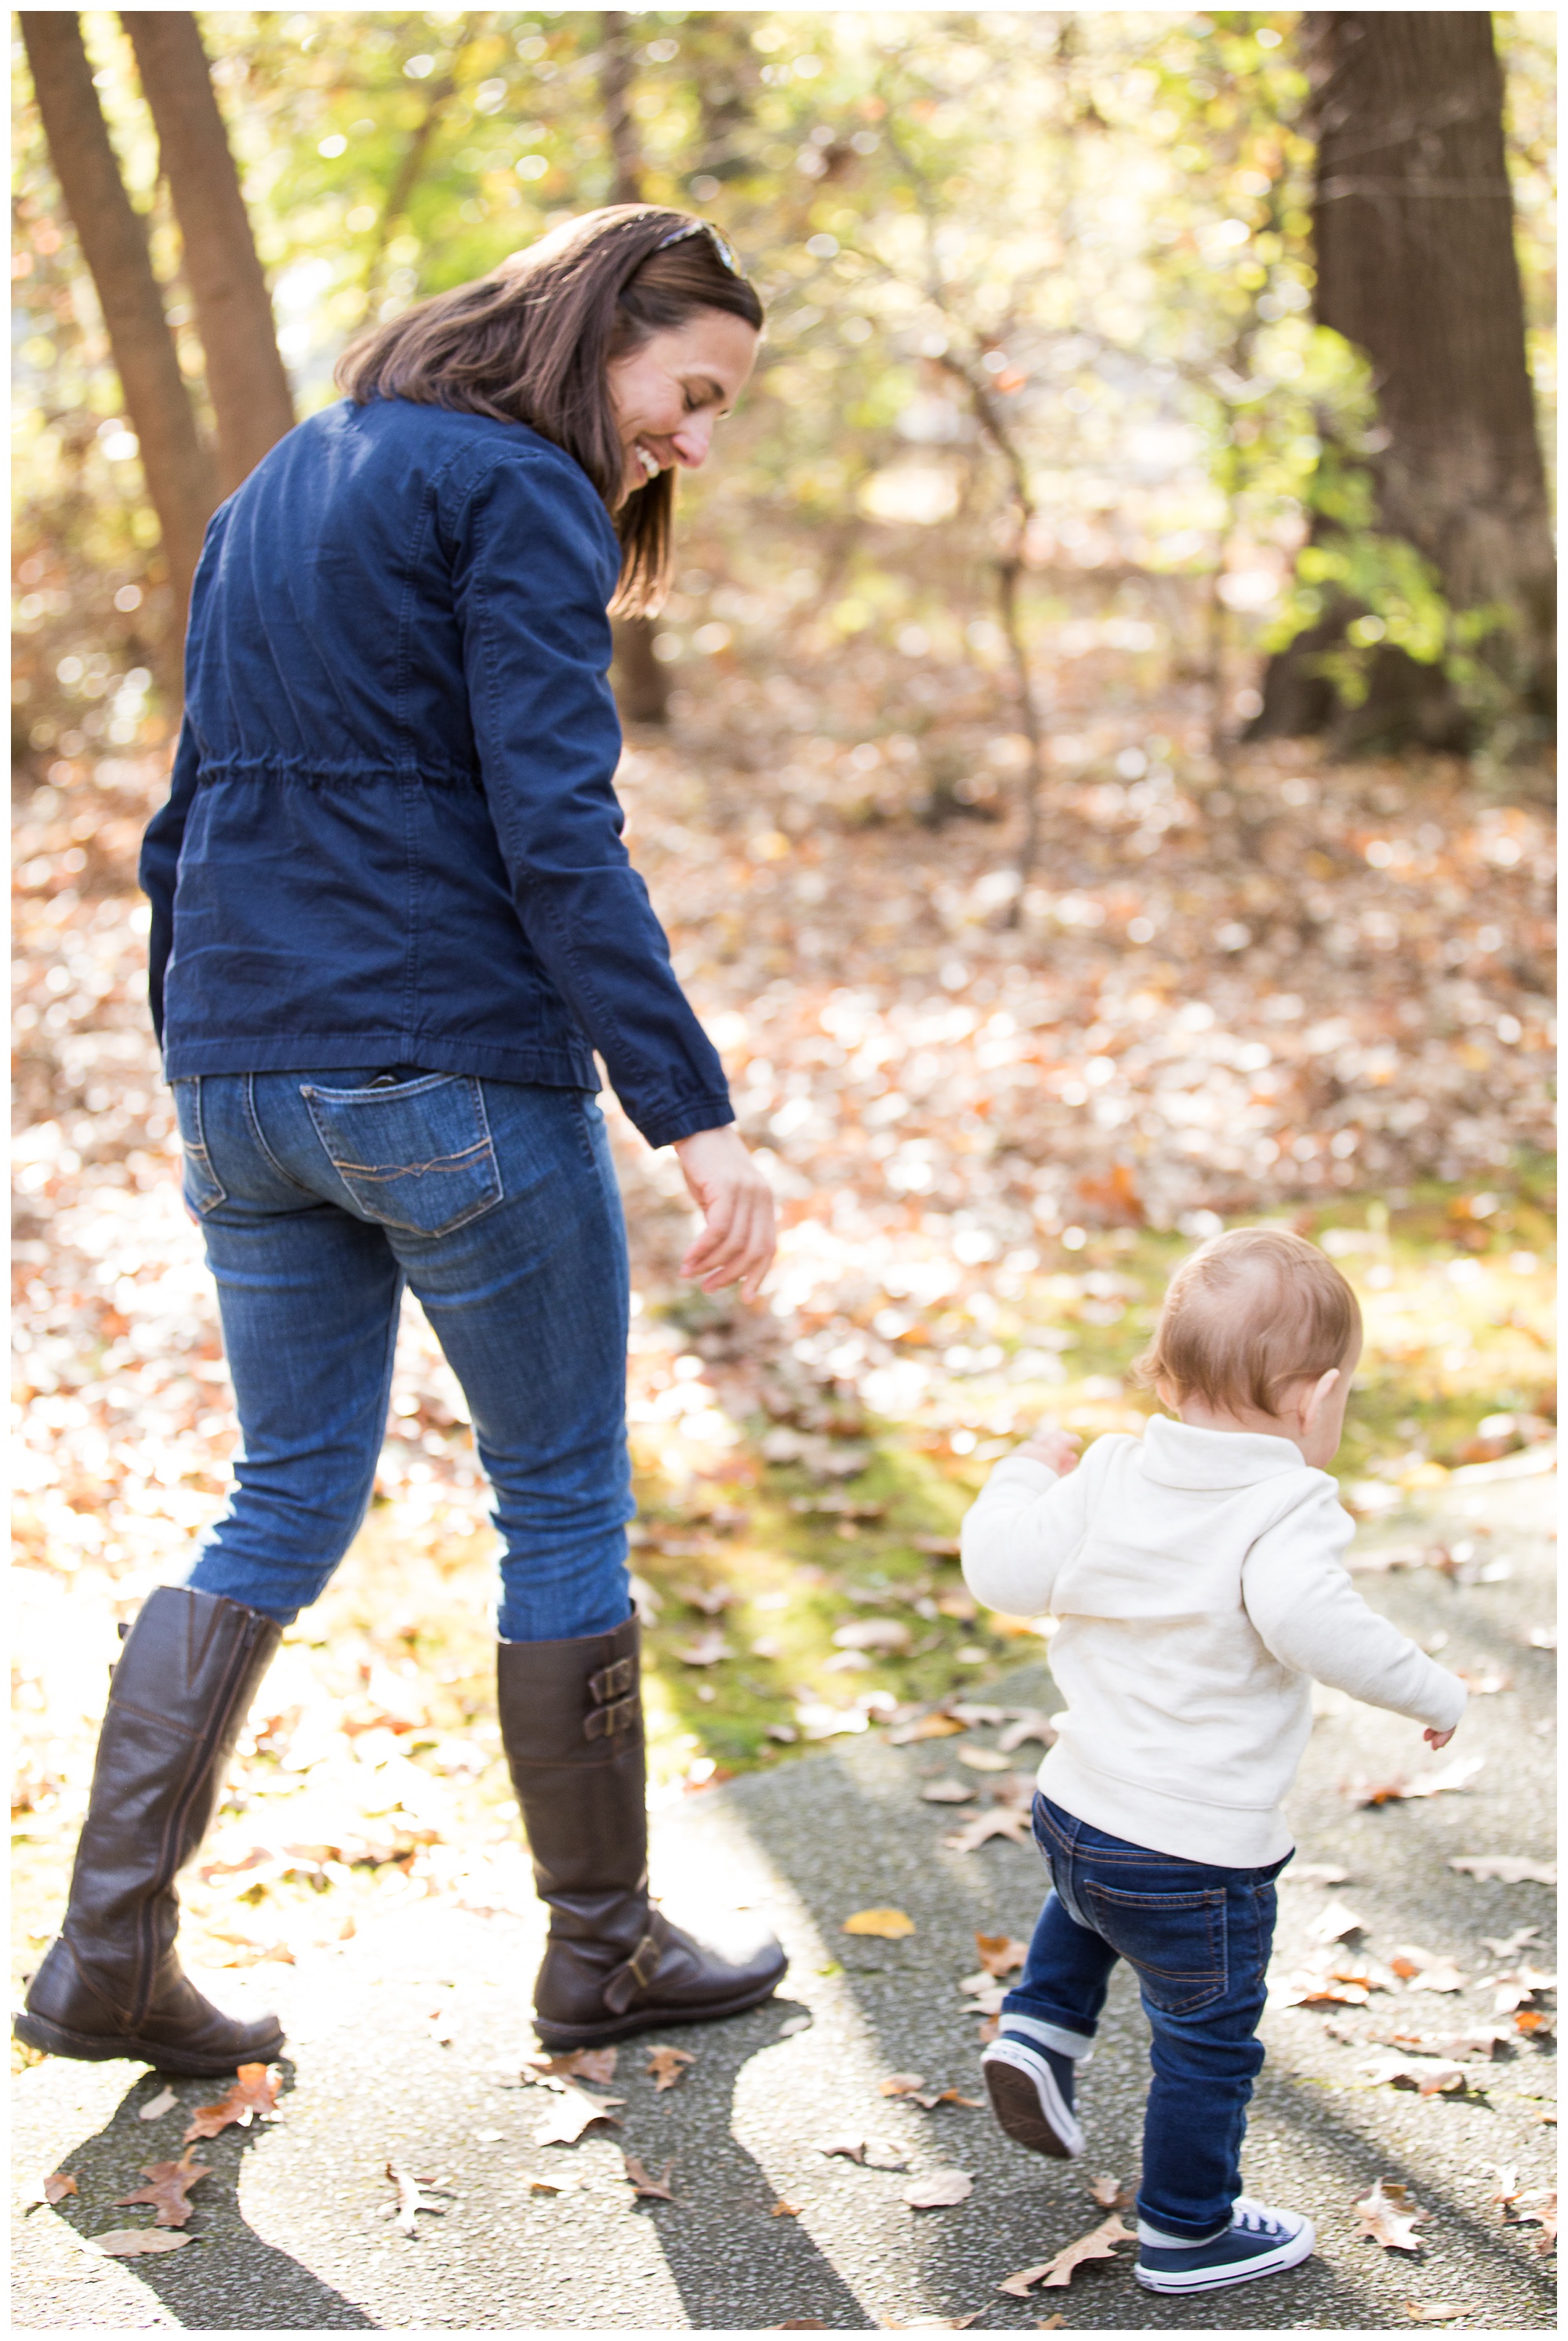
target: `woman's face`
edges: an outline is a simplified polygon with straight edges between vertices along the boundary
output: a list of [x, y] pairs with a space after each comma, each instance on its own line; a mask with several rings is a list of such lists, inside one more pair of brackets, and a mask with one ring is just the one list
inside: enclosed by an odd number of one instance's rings
[[728, 412], [751, 374], [759, 335], [744, 321], [720, 311], [704, 309], [678, 327], [652, 335], [634, 350], [608, 364], [607, 374], [611, 400], [625, 459], [623, 498], [672, 465], [698, 468], [707, 456], [714, 423]]

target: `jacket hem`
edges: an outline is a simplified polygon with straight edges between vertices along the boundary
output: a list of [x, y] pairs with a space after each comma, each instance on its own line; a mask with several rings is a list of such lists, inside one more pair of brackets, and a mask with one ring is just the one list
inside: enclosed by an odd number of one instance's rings
[[1116, 1778], [1078, 1760], [1059, 1743], [1042, 1762], [1036, 1779], [1040, 1791], [1089, 1826], [1158, 1853], [1220, 1868], [1256, 1868], [1273, 1863], [1293, 1850], [1295, 1842], [1280, 1808], [1226, 1807], [1193, 1801]]
[[504, 1081], [598, 1091], [602, 1085], [594, 1059], [587, 1050], [513, 1047], [394, 1031], [349, 1034], [297, 1032], [260, 1036], [232, 1035], [196, 1040], [176, 1036], [165, 1040], [164, 1071], [168, 1081], [195, 1076], [359, 1068], [378, 1064], [415, 1066], [430, 1071], [473, 1075]]

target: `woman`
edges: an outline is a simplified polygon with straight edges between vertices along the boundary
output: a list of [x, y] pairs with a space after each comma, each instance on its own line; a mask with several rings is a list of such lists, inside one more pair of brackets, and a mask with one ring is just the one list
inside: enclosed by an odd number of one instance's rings
[[19, 2036], [56, 2056], [143, 2058], [171, 2071], [216, 2075], [278, 2052], [279, 2025], [225, 2018], [179, 1970], [174, 1876], [199, 1845], [245, 1714], [285, 1626], [319, 1594], [364, 1519], [383, 1439], [403, 1286], [418, 1296], [464, 1388], [504, 1539], [498, 1657], [500, 1724], [551, 1931], [534, 1996], [537, 2031], [558, 2049], [751, 2007], [774, 1990], [785, 1963], [771, 1936], [718, 1953], [674, 1927], [648, 1899], [638, 1643], [625, 1564], [630, 1494], [624, 1415], [628, 1261], [592, 1051], [650, 1145], [674, 1145], [704, 1222], [683, 1265], [705, 1288], [755, 1293], [774, 1248], [770, 1193], [735, 1132], [722, 1067], [674, 981], [664, 937], [621, 842], [607, 608], [646, 609], [667, 582], [674, 467], [696, 465], [752, 368], [763, 309], [717, 232], [678, 213], [624, 205], [578, 218], [482, 280], [425, 302], [362, 340], [338, 370], [347, 399], [290, 433], [212, 521], [193, 595], [185, 721], [169, 800], [147, 831], [141, 877], [152, 902], [151, 998], [185, 1147], [186, 1199], [204, 1226], [242, 1430], [235, 1492], [182, 1587], [156, 1589], [134, 1621], [116, 1668], [65, 1919], [29, 1989]]

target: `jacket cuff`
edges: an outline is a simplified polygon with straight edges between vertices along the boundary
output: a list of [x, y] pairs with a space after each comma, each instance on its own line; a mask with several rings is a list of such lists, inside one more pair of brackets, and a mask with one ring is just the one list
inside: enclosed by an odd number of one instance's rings
[[736, 1118], [727, 1092], [712, 1093], [649, 1120], [638, 1120], [637, 1127], [651, 1148], [661, 1149], [703, 1131], [730, 1125]]

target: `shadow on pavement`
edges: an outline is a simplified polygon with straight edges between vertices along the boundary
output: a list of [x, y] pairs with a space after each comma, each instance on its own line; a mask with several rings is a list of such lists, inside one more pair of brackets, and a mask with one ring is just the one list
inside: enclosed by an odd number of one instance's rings
[[[193, 2191], [188, 2247], [164, 2255], [141, 2255], [122, 2264], [155, 2296], [169, 2319], [188, 2329], [219, 2331], [259, 2329], [375, 2329], [375, 2320], [288, 2256], [264, 2241], [245, 2222], [237, 2205], [243, 2159], [263, 2133], [254, 2126], [230, 2127], [200, 2144], [197, 2157], [213, 2174]], [[78, 2194], [34, 2216], [53, 2216], [82, 2237], [149, 2223], [146, 2207], [122, 2207], [117, 2200], [141, 2185], [141, 2165], [175, 2157], [184, 2148], [139, 2118], [139, 2109], [161, 2091], [171, 2077], [144, 2071], [128, 2088], [108, 2122], [63, 2157], [58, 2167], [75, 2177]], [[221, 2082], [180, 2084], [183, 2108], [225, 2093]], [[293, 2087], [294, 2066], [281, 2058], [285, 2097]]]

